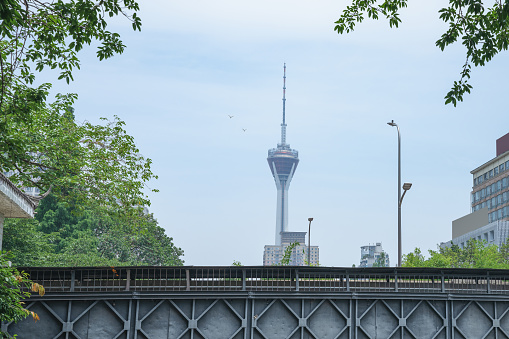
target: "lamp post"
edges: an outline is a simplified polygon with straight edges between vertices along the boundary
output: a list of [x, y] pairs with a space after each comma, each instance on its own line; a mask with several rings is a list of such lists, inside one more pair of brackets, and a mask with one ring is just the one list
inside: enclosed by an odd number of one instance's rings
[[411, 189], [412, 183], [405, 183], [403, 186], [404, 192], [402, 197], [401, 192], [401, 187], [402, 189], [401, 182], [401, 139], [399, 126], [393, 121], [386, 123], [389, 125], [397, 128], [398, 134], [398, 267], [401, 267], [402, 249], [401, 223], [401, 206], [403, 198], [407, 190]]
[[309, 223], [308, 238], [308, 266], [311, 266], [310, 251], [310, 235], [311, 223], [313, 220], [313, 218], [308, 218]]

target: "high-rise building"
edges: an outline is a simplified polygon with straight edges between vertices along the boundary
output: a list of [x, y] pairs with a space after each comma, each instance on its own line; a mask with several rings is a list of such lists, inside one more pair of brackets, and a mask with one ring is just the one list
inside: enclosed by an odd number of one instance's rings
[[471, 195], [471, 207], [473, 212], [486, 207], [488, 208], [488, 222], [499, 220], [509, 220], [509, 194], [508, 190], [509, 184], [509, 133], [496, 140], [496, 157], [482, 165], [471, 171], [473, 178], [473, 187]]
[[295, 266], [301, 266], [308, 265], [308, 250], [310, 250], [310, 265], [319, 265], [319, 246], [312, 246], [308, 248], [305, 243], [305, 239], [307, 232], [282, 232], [282, 245], [265, 245], [263, 260], [263, 265], [266, 266], [276, 265], [280, 264], [289, 246], [295, 242], [299, 245], [294, 246], [289, 254], [288, 265]]
[[[473, 186], [471, 194], [471, 213], [452, 222], [452, 243], [453, 243], [463, 248], [469, 239], [484, 240], [489, 244], [495, 244], [499, 246], [505, 242], [509, 234], [509, 133], [496, 140], [496, 157], [471, 171], [473, 178]], [[441, 244], [441, 246], [449, 246], [451, 241]]]
[[276, 265], [280, 263], [283, 258], [285, 251], [292, 243], [296, 242], [300, 244], [293, 248], [289, 265], [307, 265], [305, 264], [317, 265], [319, 261], [319, 251], [318, 246], [311, 246], [310, 253], [310, 263], [307, 262], [308, 254], [308, 248], [305, 244], [305, 240], [306, 232], [289, 232], [288, 223], [288, 190], [299, 161], [297, 150], [291, 149], [290, 145], [286, 142], [286, 118], [285, 114], [286, 94], [286, 64], [284, 65], [283, 88], [283, 105], [281, 129], [281, 139], [276, 148], [269, 149], [267, 158], [268, 164], [274, 178], [277, 190], [276, 224], [275, 237], [275, 245], [265, 245], [263, 265]]
[[389, 267], [390, 265], [389, 255], [383, 250], [381, 242], [374, 245], [367, 245], [361, 247], [361, 256], [360, 263], [359, 267], [371, 267], [375, 266], [382, 267]]

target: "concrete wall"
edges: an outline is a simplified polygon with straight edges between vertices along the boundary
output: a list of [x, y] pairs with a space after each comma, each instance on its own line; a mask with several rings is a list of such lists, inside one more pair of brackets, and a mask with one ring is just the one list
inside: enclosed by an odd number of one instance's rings
[[488, 214], [488, 208], [484, 208], [479, 210], [458, 219], [452, 221], [452, 235], [451, 239], [453, 239], [487, 225], [489, 223]]

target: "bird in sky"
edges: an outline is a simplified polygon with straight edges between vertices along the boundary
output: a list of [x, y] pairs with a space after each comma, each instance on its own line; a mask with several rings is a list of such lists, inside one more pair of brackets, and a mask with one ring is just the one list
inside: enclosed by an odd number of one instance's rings
[[245, 132], [247, 129], [243, 129], [245, 128], [241, 129]]
[[228, 115], [228, 116], [230, 119], [234, 117], [233, 115]]

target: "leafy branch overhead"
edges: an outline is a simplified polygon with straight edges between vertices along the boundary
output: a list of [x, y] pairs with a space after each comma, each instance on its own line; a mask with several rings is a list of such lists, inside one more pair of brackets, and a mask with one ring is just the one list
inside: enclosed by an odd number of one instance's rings
[[2, 82], [15, 78], [23, 81], [27, 84], [32, 84], [35, 78], [31, 70], [31, 65], [35, 65], [36, 70], [40, 71], [47, 67], [51, 69], [60, 69], [59, 79], [73, 80], [72, 70], [80, 67], [77, 53], [95, 40], [100, 44], [97, 50], [97, 57], [101, 60], [123, 52], [125, 48], [119, 34], [107, 30], [109, 17], [122, 16], [130, 21], [134, 30], [141, 30], [141, 21], [137, 14], [140, 5], [134, 0], [105, 0], [95, 1], [73, 0], [69, 1], [59, 0], [55, 1], [33, 0], [3, 0], [0, 6], [0, 15], [2, 22], [0, 29], [0, 34], [2, 45], [2, 63], [1, 68]]
[[[454, 81], [452, 88], [445, 96], [445, 104], [452, 103], [455, 107], [458, 101], [463, 101], [463, 95], [470, 92], [472, 87], [469, 83], [471, 72], [471, 66], [483, 66], [500, 52], [508, 49], [509, 43], [509, 0], [493, 0], [489, 2], [485, 0], [449, 0], [449, 6], [442, 8], [439, 12], [439, 18], [448, 24], [449, 28], [435, 43], [443, 51], [446, 47], [459, 41], [466, 49], [466, 58], [461, 68], [459, 80]], [[352, 0], [352, 4], [345, 9], [336, 23], [335, 29], [339, 34], [348, 33], [354, 30], [356, 24], [362, 22], [366, 17], [376, 19], [383, 17], [389, 21], [390, 27], [397, 27], [401, 21], [399, 14], [400, 9], [407, 7], [409, 0]]]
[[100, 61], [124, 51], [125, 47], [118, 34], [108, 30], [108, 21], [117, 16], [125, 18], [135, 30], [141, 30], [141, 21], [137, 14], [140, 5], [134, 0], [3, 0], [0, 4], [0, 115], [0, 171], [14, 173], [11, 179], [19, 185], [39, 187], [44, 193], [50, 186], [60, 197], [67, 197], [79, 206], [83, 206], [84, 202], [106, 205], [110, 207], [149, 205], [149, 200], [143, 192], [145, 183], [156, 176], [150, 170], [151, 160], [143, 157], [135, 146], [133, 138], [125, 132], [123, 121], [116, 117], [99, 125], [86, 122], [76, 122], [71, 107], [77, 98], [76, 94], [58, 95], [54, 103], [46, 103], [51, 84], [35, 85], [36, 73], [50, 68], [59, 71], [58, 79], [73, 80], [73, 72], [80, 67], [78, 53], [94, 41], [98, 43], [97, 56]]
[[136, 146], [133, 138], [124, 131], [125, 123], [117, 117], [112, 120], [103, 120], [104, 124], [96, 125], [89, 122], [77, 123], [68, 107], [68, 97], [61, 96], [60, 101], [48, 107], [43, 105], [37, 110], [31, 112], [31, 120], [26, 123], [14, 120], [4, 120], [3, 123], [6, 127], [6, 133], [0, 135], [0, 141], [2, 152], [0, 158], [0, 169], [12, 171], [11, 180], [21, 186], [39, 187], [43, 191], [53, 185], [53, 191], [61, 197], [73, 202], [77, 208], [93, 204], [111, 208], [119, 207], [125, 209], [129, 207], [151, 205], [144, 191], [145, 183], [156, 176], [151, 172], [151, 160], [142, 156]]

